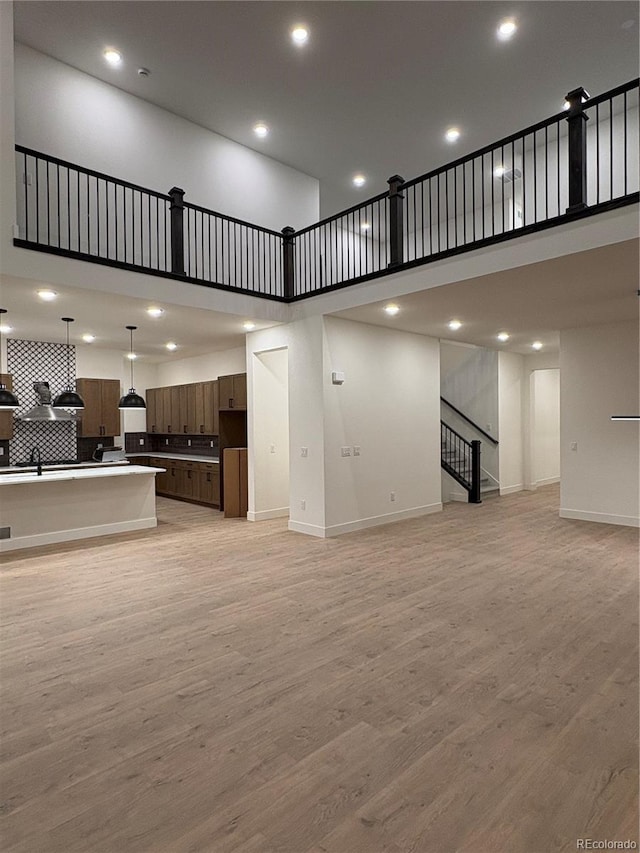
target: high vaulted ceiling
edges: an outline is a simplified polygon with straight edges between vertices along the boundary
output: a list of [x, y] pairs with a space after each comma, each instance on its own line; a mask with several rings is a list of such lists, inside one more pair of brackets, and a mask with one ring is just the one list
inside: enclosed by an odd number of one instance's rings
[[[389, 175], [416, 176], [560, 110], [565, 93], [579, 85], [596, 94], [638, 76], [638, 7], [636, 2], [425, 2], [375, 2], [350, 0], [333, 2], [227, 2], [162, 0], [19, 2], [14, 2], [16, 40], [319, 179], [323, 215], [328, 215], [384, 190]], [[516, 19], [519, 28], [511, 40], [503, 43], [495, 36], [498, 23], [507, 16]], [[309, 43], [301, 49], [292, 44], [288, 33], [295, 23], [305, 23], [310, 31]], [[119, 48], [125, 61], [117, 71], [106, 64], [101, 53], [107, 45]], [[272, 129], [267, 139], [258, 141], [251, 128], [260, 119]], [[444, 131], [455, 124], [462, 132], [455, 146], [445, 142]], [[356, 171], [367, 175], [367, 184], [358, 191], [350, 182]], [[137, 75], [139, 66], [151, 70], [148, 78]]]

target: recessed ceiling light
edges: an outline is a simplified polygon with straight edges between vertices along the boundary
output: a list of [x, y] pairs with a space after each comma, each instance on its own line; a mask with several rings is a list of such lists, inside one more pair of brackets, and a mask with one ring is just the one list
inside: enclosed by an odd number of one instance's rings
[[361, 229], [364, 233], [365, 232], [369, 231], [371, 227], [370, 223], [366, 222], [363, 222], [361, 225]]
[[543, 346], [542, 342], [538, 341], [536, 341], [532, 343], [532, 348], [537, 351], [541, 350]]
[[255, 329], [256, 325], [253, 321], [247, 321], [243, 323], [243, 328], [248, 331]]
[[264, 138], [269, 134], [269, 129], [267, 125], [263, 122], [259, 122], [254, 125], [253, 130], [256, 135], [260, 138]]
[[165, 345], [168, 350], [173, 351], [177, 350], [177, 344], [174, 342], [169, 342]]
[[41, 289], [36, 292], [38, 296], [41, 300], [49, 302], [55, 300], [58, 296], [57, 292], [50, 289]]
[[499, 25], [497, 31], [498, 38], [501, 40], [509, 40], [515, 33], [517, 29], [517, 25], [514, 19], [504, 19]]
[[363, 186], [366, 182], [366, 177], [361, 174], [355, 174], [352, 179], [352, 183], [358, 188]]
[[503, 165], [498, 165], [494, 170], [494, 176], [499, 178], [504, 176], [507, 170], [506, 169]]
[[3, 334], [7, 334], [13, 331], [13, 327], [4, 324], [0, 324], [0, 333]]
[[302, 46], [308, 41], [309, 37], [309, 31], [307, 27], [303, 25], [296, 25], [291, 31], [291, 38], [294, 44], [298, 46]]
[[88, 333], [82, 335], [82, 340], [87, 343], [91, 343], [95, 341], [96, 337], [95, 335]]
[[122, 55], [119, 51], [114, 48], [107, 48], [103, 51], [103, 55], [106, 61], [113, 67], [119, 66], [122, 62]]
[[563, 103], [563, 107], [562, 107], [565, 111], [570, 109], [570, 103], [569, 101], [565, 99]]
[[135, 352], [129, 352], [126, 357], [130, 360], [136, 360], [138, 356], [137, 355]]
[[397, 315], [399, 313], [400, 309], [398, 305], [393, 303], [390, 303], [384, 307], [384, 310], [388, 315], [393, 316]]
[[147, 312], [150, 316], [154, 318], [158, 318], [164, 314], [164, 309], [157, 307], [148, 307]]
[[456, 142], [460, 137], [461, 133], [459, 129], [455, 127], [450, 127], [445, 133], [445, 139], [450, 142]]
[[507, 332], [502, 332], [497, 335], [498, 340], [502, 341], [500, 342], [505, 342], [509, 340], [510, 336]]
[[448, 324], [449, 328], [454, 331], [456, 331], [461, 328], [462, 324], [461, 321], [460, 321], [456, 319], [452, 319]]

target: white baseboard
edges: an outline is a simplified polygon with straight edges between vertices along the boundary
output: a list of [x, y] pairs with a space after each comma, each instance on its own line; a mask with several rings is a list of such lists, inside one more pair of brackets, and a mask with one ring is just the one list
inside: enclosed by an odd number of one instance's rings
[[442, 511], [442, 502], [439, 503], [408, 509], [373, 517], [366, 518], [340, 524], [324, 527], [289, 521], [289, 529], [323, 538], [327, 538], [399, 521], [423, 516], [429, 514]]
[[501, 486], [499, 490], [501, 496], [511, 494], [521, 491], [525, 488], [522, 483], [509, 486]]
[[635, 527], [640, 527], [640, 518], [631, 516], [615, 515], [611, 514], [587, 511], [583, 511], [561, 508], [559, 514], [561, 518], [572, 519], [600, 523], [604, 523]]
[[30, 535], [0, 540], [0, 552], [29, 548], [88, 538], [96, 537], [156, 527], [158, 520], [154, 517], [85, 527]]
[[326, 538], [327, 535], [325, 527], [296, 521], [289, 520], [288, 527], [289, 531], [299, 532], [305, 534], [322, 538]]
[[280, 508], [255, 512], [247, 512], [247, 520], [252, 521], [260, 521], [289, 516], [289, 506]]
[[537, 480], [534, 484], [534, 488], [536, 487], [548, 485], [558, 483], [560, 482], [560, 475], [552, 477]]

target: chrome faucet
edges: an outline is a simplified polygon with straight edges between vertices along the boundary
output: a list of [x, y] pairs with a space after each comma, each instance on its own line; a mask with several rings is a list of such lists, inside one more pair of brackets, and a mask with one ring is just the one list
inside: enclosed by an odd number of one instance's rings
[[31, 451], [30, 458], [29, 460], [31, 464], [37, 463], [37, 476], [42, 476], [42, 472], [41, 455], [39, 447], [35, 446]]

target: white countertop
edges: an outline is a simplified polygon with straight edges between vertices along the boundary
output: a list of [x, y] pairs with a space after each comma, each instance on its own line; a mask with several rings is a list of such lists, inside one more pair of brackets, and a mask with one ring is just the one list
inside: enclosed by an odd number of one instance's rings
[[[64, 469], [85, 469], [87, 468], [122, 466], [129, 464], [127, 460], [103, 462], [93, 461], [52, 465], [42, 462], [42, 471], [58, 471]], [[37, 464], [31, 465], [14, 465], [3, 468], [0, 467], [0, 474], [9, 473], [24, 473], [37, 471]]]
[[52, 470], [44, 469], [41, 476], [31, 471], [0, 475], [0, 485], [18, 485], [25, 484], [57, 482], [61, 481], [137, 475], [153, 475], [166, 469], [126, 464], [122, 465], [86, 468], [78, 466], [72, 469], [60, 470]]
[[127, 453], [127, 459], [134, 459], [137, 457], [149, 457], [172, 460], [179, 461], [192, 461], [219, 464], [219, 458], [192, 454], [180, 454], [165, 452], [142, 452], [138, 453]]

